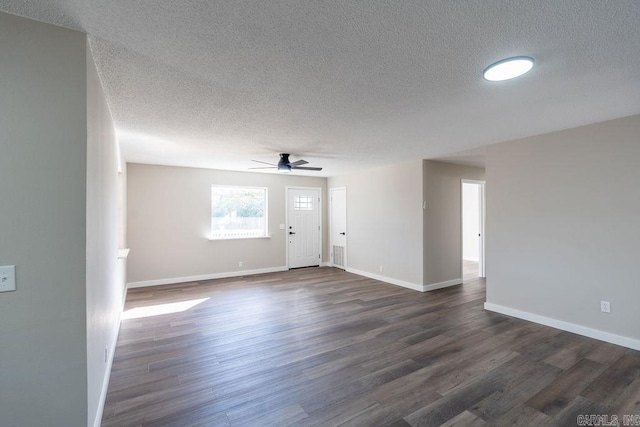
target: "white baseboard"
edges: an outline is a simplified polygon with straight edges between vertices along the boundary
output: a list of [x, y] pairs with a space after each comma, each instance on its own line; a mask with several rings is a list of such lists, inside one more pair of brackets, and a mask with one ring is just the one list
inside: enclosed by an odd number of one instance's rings
[[463, 282], [462, 278], [457, 278], [455, 279], [441, 282], [427, 285], [423, 285], [423, 292], [428, 291], [444, 288], [448, 287], [462, 284]]
[[636, 350], [640, 350], [640, 340], [634, 339], [576, 324], [555, 319], [491, 303], [485, 302], [484, 306], [485, 310], [491, 311], [525, 320], [588, 337], [629, 348]]
[[347, 267], [344, 271], [377, 280], [391, 284], [419, 291], [424, 293], [423, 285], [416, 284], [396, 279], [389, 277], [382, 276], [364, 271], [351, 268]]
[[426, 292], [451, 286], [462, 284], [462, 279], [460, 278], [442, 282], [426, 285], [417, 284], [389, 277], [379, 275], [360, 270], [347, 267], [345, 271], [391, 284], [422, 292]]
[[329, 262], [321, 262], [320, 265], [320, 267], [332, 267], [333, 265]]
[[274, 267], [250, 270], [243, 270], [230, 272], [216, 273], [203, 275], [160, 279], [146, 281], [132, 282], [127, 285], [128, 288], [134, 288], [164, 285], [209, 280], [223, 278], [238, 277], [251, 275], [268, 273], [286, 271], [289, 269], [285, 266]]

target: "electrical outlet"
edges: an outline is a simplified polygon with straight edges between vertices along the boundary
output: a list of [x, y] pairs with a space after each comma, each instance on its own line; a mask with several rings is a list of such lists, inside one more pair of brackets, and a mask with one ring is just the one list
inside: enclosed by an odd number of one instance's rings
[[609, 301], [601, 301], [601, 312], [608, 313], [610, 313], [611, 306]]
[[15, 266], [4, 266], [0, 268], [0, 292], [4, 292], [15, 291], [16, 289], [15, 270]]
[[243, 267], [243, 262], [241, 261], [238, 262], [238, 267]]
[[384, 270], [383, 266], [380, 266], [379, 268], [379, 272], [382, 272], [380, 273], [384, 272]]

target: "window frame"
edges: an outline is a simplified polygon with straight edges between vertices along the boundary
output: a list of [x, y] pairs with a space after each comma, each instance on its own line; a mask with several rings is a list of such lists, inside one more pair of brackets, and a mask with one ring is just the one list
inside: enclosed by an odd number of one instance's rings
[[[210, 222], [209, 226], [210, 230], [209, 235], [209, 240], [212, 241], [236, 240], [253, 239], [261, 239], [270, 238], [268, 218], [269, 198], [268, 187], [219, 184], [211, 184], [210, 189]], [[242, 189], [259, 190], [264, 190], [264, 222], [263, 235], [257, 236], [237, 236], [233, 237], [229, 236], [219, 237], [214, 236], [214, 232], [213, 223], [214, 218], [213, 213], [214, 205], [213, 207], [214, 188]]]

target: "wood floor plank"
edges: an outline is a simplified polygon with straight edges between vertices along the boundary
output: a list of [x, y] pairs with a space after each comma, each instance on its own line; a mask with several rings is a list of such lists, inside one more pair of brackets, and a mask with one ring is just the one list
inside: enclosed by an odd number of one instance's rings
[[[515, 414], [508, 414], [512, 409], [516, 407], [522, 408], [525, 402], [538, 392], [556, 379], [562, 370], [554, 366], [543, 363], [530, 363], [523, 355], [518, 358], [510, 361], [515, 367], [516, 374], [501, 390], [497, 391], [473, 406], [469, 411], [477, 415], [487, 422], [495, 423], [503, 419], [513, 419]], [[550, 418], [545, 415], [545, 419]]]
[[474, 405], [476, 403], [502, 388], [509, 380], [512, 374], [508, 371], [502, 370], [495, 370], [478, 380], [467, 387], [445, 396], [438, 400], [408, 415], [404, 419], [415, 427], [440, 425], [450, 420]]
[[478, 427], [485, 426], [486, 422], [481, 418], [467, 411], [464, 411], [457, 416], [446, 422], [440, 425], [443, 427]]
[[349, 397], [355, 395], [362, 395], [377, 387], [393, 380], [410, 374], [422, 368], [424, 366], [410, 359], [400, 363], [361, 377], [353, 381], [344, 384], [338, 389], [333, 389], [323, 393], [311, 395], [308, 399], [302, 401], [302, 406], [310, 413], [320, 410], [331, 404], [345, 400]]
[[607, 406], [602, 404], [593, 402], [581, 396], [577, 396], [574, 400], [567, 405], [560, 413], [551, 419], [548, 423], [549, 426], [558, 427], [574, 426], [578, 425], [577, 420], [579, 415], [608, 415]]
[[640, 377], [634, 380], [616, 400], [610, 412], [612, 414], [618, 415], [618, 420], [624, 420], [624, 416], [638, 415], [635, 419], [640, 424]]
[[284, 408], [278, 408], [270, 411], [266, 411], [258, 413], [249, 413], [242, 411], [234, 411], [232, 410], [227, 412], [227, 417], [232, 425], [274, 425], [283, 426], [294, 425], [309, 416], [302, 407], [297, 402]]
[[623, 394], [627, 387], [640, 376], [640, 352], [631, 350], [627, 350], [622, 356], [615, 361], [582, 392], [580, 394], [591, 401], [600, 403], [607, 406], [611, 406], [621, 394]]
[[349, 421], [356, 419], [359, 423], [363, 416], [367, 416], [380, 407], [379, 403], [367, 397], [362, 397], [351, 399], [347, 402], [341, 401], [335, 404], [327, 406], [321, 411], [311, 414], [298, 424], [302, 427], [337, 426], [348, 425]]
[[[353, 417], [348, 421], [340, 425], [345, 427], [374, 426], [381, 426], [392, 425], [399, 422], [407, 413], [412, 413], [425, 406], [441, 398], [438, 393], [426, 393], [423, 389], [412, 393], [401, 393], [402, 397], [380, 399], [380, 402], [377, 407], [370, 408], [366, 413], [362, 413], [357, 417]], [[367, 395], [373, 398], [373, 392]]]
[[[493, 427], [520, 427], [545, 426], [549, 423], [550, 417], [524, 404], [521, 404], [513, 407], [494, 422], [490, 423]], [[575, 426], [577, 423], [571, 423], [566, 426]]]
[[604, 365], [608, 365], [620, 357], [627, 350], [623, 347], [612, 344], [600, 342], [592, 350], [585, 355], [585, 358], [591, 360], [598, 362]]
[[374, 426], [575, 425], [575, 417], [585, 411], [633, 415], [640, 411], [640, 353], [572, 334], [484, 310], [485, 282], [469, 272], [465, 284], [423, 294], [331, 268], [313, 268], [266, 274], [129, 290], [103, 415], [103, 426], [129, 427], [134, 426]]
[[525, 403], [533, 408], [550, 416], [554, 416], [567, 406], [583, 389], [593, 382], [594, 379], [603, 372], [605, 367], [601, 364], [587, 359], [582, 359], [567, 370], [558, 375], [554, 381], [546, 387], [537, 393]]

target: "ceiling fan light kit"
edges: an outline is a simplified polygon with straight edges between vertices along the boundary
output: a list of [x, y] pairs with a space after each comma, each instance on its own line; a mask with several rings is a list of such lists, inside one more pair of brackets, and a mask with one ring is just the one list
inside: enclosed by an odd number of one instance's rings
[[308, 162], [304, 160], [298, 160], [294, 162], [290, 162], [288, 153], [280, 153], [280, 159], [277, 164], [273, 164], [256, 160], [251, 160], [254, 162], [269, 165], [271, 165], [266, 167], [254, 167], [248, 169], [271, 169], [276, 168], [279, 172], [288, 173], [292, 172], [292, 170], [301, 170], [316, 171], [320, 171], [323, 169], [320, 167], [310, 167], [302, 166], [308, 164]]

